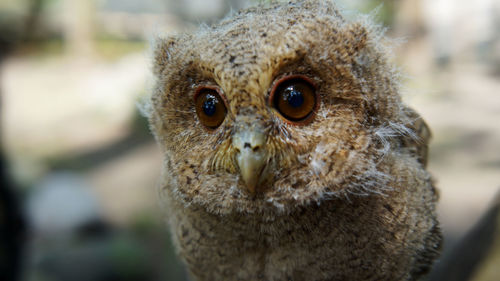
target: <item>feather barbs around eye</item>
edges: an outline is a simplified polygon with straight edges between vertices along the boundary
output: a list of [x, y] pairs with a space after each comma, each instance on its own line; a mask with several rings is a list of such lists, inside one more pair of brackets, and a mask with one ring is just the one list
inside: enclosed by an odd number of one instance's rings
[[311, 121], [315, 111], [319, 104], [319, 98], [316, 92], [316, 87], [312, 80], [303, 75], [290, 75], [277, 80], [273, 85], [269, 98], [269, 102], [274, 109], [289, 123], [300, 125], [306, 124]]
[[196, 89], [194, 97], [195, 107], [198, 118], [203, 125], [209, 129], [215, 129], [221, 125], [225, 118], [227, 111], [225, 103], [220, 93], [219, 92], [218, 88], [211, 86], [201, 86]]

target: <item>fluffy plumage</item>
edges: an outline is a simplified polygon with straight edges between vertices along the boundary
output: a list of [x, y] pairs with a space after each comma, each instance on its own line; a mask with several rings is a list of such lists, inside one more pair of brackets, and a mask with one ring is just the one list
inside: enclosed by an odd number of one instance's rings
[[[167, 215], [179, 253], [195, 280], [415, 280], [427, 271], [438, 254], [441, 236], [435, 212], [436, 191], [425, 167], [429, 130], [419, 116], [401, 102], [396, 71], [388, 61], [381, 32], [363, 17], [347, 20], [331, 2], [308, 0], [264, 5], [244, 10], [212, 27], [202, 27], [196, 32], [157, 40], [154, 53], [154, 74], [157, 80], [149, 112], [150, 124], [165, 157], [161, 194], [167, 206]], [[280, 78], [293, 74], [306, 76], [316, 87], [320, 103], [309, 122], [297, 124], [284, 120], [269, 103], [270, 91]], [[237, 159], [241, 149], [235, 146], [234, 138], [244, 132], [257, 132], [265, 137], [261, 149], [266, 157], [261, 179], [255, 193], [248, 192]], [[227, 115], [219, 127], [210, 131], [200, 123], [194, 103], [197, 88], [204, 85], [219, 88], [227, 106]]]

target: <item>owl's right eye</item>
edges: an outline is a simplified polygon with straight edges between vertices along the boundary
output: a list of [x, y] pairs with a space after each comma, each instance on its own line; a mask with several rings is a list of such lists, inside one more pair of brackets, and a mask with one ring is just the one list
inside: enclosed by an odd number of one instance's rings
[[311, 79], [303, 75], [290, 75], [280, 79], [274, 84], [269, 97], [269, 101], [281, 116], [291, 123], [298, 124], [304, 124], [311, 120], [315, 110], [318, 106], [318, 95], [316, 92], [316, 88]]
[[224, 120], [227, 112], [226, 107], [222, 98], [217, 89], [212, 87], [202, 86], [197, 89], [195, 93], [195, 102], [196, 112], [199, 119], [201, 123], [205, 126], [210, 129], [214, 129], [218, 127]]

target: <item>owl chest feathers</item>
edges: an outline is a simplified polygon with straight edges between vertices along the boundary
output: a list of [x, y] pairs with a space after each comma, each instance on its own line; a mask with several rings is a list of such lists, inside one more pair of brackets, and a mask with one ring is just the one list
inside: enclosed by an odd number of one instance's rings
[[[199, 280], [389, 280], [410, 280], [407, 276], [416, 263], [415, 258], [418, 246], [428, 230], [424, 228], [409, 235], [407, 224], [416, 210], [403, 210], [395, 205], [396, 201], [386, 201], [376, 198], [359, 198], [351, 201], [333, 200], [301, 208], [290, 214], [279, 216], [264, 214], [254, 214], [221, 216], [210, 214], [200, 208], [181, 208], [175, 202], [171, 202], [170, 210], [172, 214], [170, 221], [173, 232], [174, 240], [179, 247], [181, 257], [186, 261], [193, 276]], [[420, 218], [418, 224], [432, 225], [424, 218]], [[400, 240], [395, 242], [395, 237]]]

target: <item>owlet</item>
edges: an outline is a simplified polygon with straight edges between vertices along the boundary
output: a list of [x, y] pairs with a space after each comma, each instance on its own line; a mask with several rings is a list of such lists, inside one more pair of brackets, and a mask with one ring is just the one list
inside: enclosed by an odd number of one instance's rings
[[380, 30], [364, 17], [344, 16], [331, 1], [304, 0], [285, 3], [273, 2], [244, 10], [210, 27], [200, 27], [196, 32], [158, 39], [154, 49], [153, 71], [156, 81], [149, 108], [150, 125], [164, 156], [161, 196], [177, 250], [194, 280], [416, 280], [427, 273], [439, 250], [442, 238], [435, 210], [437, 192], [426, 169], [427, 148], [430, 132], [419, 115], [403, 104], [399, 95], [398, 74], [388, 60], [389, 51]]

